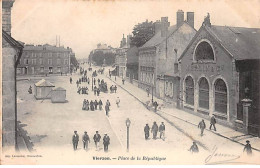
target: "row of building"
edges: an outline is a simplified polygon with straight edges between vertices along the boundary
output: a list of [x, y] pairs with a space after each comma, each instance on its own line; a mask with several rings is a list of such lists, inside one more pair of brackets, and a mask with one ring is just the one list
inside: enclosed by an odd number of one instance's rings
[[[168, 21], [168, 17], [162, 17], [160, 21], [155, 22], [155, 35], [142, 46], [138, 48], [134, 46], [127, 45], [127, 40], [123, 37], [120, 48], [116, 50], [116, 75], [136, 82], [140, 88], [152, 91], [154, 95], [167, 101], [175, 103], [177, 107], [203, 117], [208, 118], [214, 114], [219, 122], [235, 129], [260, 136], [260, 101], [259, 97], [260, 89], [260, 28], [254, 28], [235, 27], [211, 25], [209, 13], [204, 19], [204, 21], [198, 31], [194, 27], [194, 12], [187, 12], [185, 21], [183, 10], [177, 12], [177, 19], [176, 24], [171, 26]], [[126, 38], [130, 40], [130, 35]], [[244, 109], [248, 107], [248, 111]], [[243, 101], [248, 99], [248, 102]]]
[[24, 45], [24, 47], [22, 55], [20, 60], [19, 61], [17, 69], [17, 74], [20, 75], [32, 75], [53, 74], [65, 74], [70, 73], [72, 72], [74, 68], [78, 66], [78, 62], [72, 49], [68, 47], [67, 48], [46, 44], [44, 45]]

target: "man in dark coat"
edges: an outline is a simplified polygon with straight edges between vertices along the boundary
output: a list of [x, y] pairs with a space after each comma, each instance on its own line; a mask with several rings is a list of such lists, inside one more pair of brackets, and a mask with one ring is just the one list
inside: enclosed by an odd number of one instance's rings
[[198, 125], [198, 128], [202, 129], [201, 130], [201, 136], [203, 136], [204, 129], [206, 128], [206, 125], [203, 119], [202, 120]]
[[247, 140], [246, 143], [247, 143], [244, 148], [243, 152], [245, 152], [246, 150], [247, 154], [248, 155], [252, 155], [252, 150], [251, 145], [249, 140]]
[[108, 135], [106, 133], [105, 136], [103, 138], [104, 151], [107, 152], [108, 152], [108, 146], [110, 143], [110, 139]]
[[94, 102], [95, 110], [97, 110], [98, 103], [96, 99]]
[[160, 138], [164, 140], [165, 140], [165, 126], [163, 121], [159, 127], [160, 137]]
[[101, 89], [97, 88], [97, 96], [101, 95], [100, 94], [100, 90]]
[[103, 104], [101, 100], [101, 98], [98, 103], [99, 105], [99, 110], [102, 110], [102, 106]]
[[94, 142], [95, 142], [96, 150], [99, 150], [99, 144], [101, 137], [99, 133], [98, 132], [97, 130], [96, 133], [93, 138]]
[[88, 143], [90, 143], [90, 139], [86, 131], [85, 131], [83, 136], [82, 139], [83, 143], [83, 147], [86, 151], [88, 148]]
[[74, 131], [74, 136], [73, 134], [72, 141], [74, 150], [78, 150], [77, 149], [79, 138], [79, 134], [78, 136], [77, 131]]
[[114, 88], [115, 94], [117, 90], [117, 86], [115, 84]]
[[94, 88], [94, 95], [96, 95], [97, 89], [96, 85]]
[[158, 104], [156, 100], [153, 104], [155, 109], [155, 112], [157, 112], [157, 110]]
[[94, 77], [94, 85], [96, 85], [96, 79]]
[[214, 114], [211, 118], [210, 122], [210, 126], [209, 129], [211, 130], [212, 125], [214, 127], [214, 131], [216, 131], [216, 126], [215, 128], [216, 120]]
[[110, 104], [109, 100], [107, 100], [105, 108], [106, 113], [107, 117], [109, 114], [108, 114], [110, 110], [110, 108], [109, 108], [111, 104]]
[[154, 124], [153, 124], [151, 132], [153, 133], [153, 139], [156, 139], [157, 137], [158, 130], [158, 126], [155, 121]]
[[193, 144], [190, 148], [189, 151], [193, 153], [198, 153], [199, 151], [199, 149], [196, 143], [197, 142], [193, 142]]
[[149, 137], [150, 128], [148, 124], [146, 124], [145, 128], [144, 126], [145, 139], [146, 141]]
[[90, 106], [91, 111], [94, 111], [94, 104], [92, 100], [91, 99]]

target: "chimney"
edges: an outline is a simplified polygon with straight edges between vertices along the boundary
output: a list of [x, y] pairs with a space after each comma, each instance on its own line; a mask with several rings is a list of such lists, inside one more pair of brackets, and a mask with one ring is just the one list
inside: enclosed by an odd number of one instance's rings
[[3, 30], [10, 35], [11, 35], [11, 9], [13, 5], [14, 1], [15, 0], [3, 0], [2, 3], [2, 30]]
[[182, 10], [178, 10], [177, 13], [177, 28], [178, 28], [183, 24], [184, 20], [184, 12]]
[[156, 20], [158, 21], [154, 22], [154, 29], [156, 35], [161, 29], [161, 27], [162, 25], [160, 20]]
[[168, 22], [168, 17], [161, 17], [161, 37], [166, 37], [168, 29], [169, 25], [170, 27], [170, 22]]
[[194, 12], [187, 12], [187, 21], [190, 26], [194, 28]]

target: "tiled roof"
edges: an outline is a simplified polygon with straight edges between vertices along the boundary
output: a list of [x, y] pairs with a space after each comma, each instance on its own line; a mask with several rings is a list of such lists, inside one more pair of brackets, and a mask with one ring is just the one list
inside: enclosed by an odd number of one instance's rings
[[[161, 35], [161, 31], [160, 31], [157, 33], [148, 41], [141, 47], [140, 48], [152, 47], [156, 46], [162, 42], [162, 41], [166, 39], [166, 37], [162, 37]], [[167, 35], [167, 39], [176, 29], [177, 31], [177, 27], [176, 25], [172, 25], [174, 26], [170, 26], [168, 29]]]
[[226, 49], [229, 52], [233, 55], [234, 59], [238, 60], [251, 59], [260, 59], [260, 29], [258, 28], [248, 28], [238, 27], [218, 26], [212, 25], [211, 27], [205, 26], [206, 30], [214, 35]]
[[40, 80], [39, 82], [35, 83], [35, 86], [42, 87], [55, 87], [55, 85], [54, 85], [48, 81], [47, 81], [44, 79]]
[[32, 45], [25, 45], [24, 47], [24, 51], [32, 51], [30, 50], [35, 51], [40, 51], [44, 50], [44, 47], [46, 47], [46, 51], [50, 51], [63, 52], [68, 52], [71, 50], [63, 47], [50, 46], [52, 45], [44, 44], [46, 45], [34, 45], [36, 46]]

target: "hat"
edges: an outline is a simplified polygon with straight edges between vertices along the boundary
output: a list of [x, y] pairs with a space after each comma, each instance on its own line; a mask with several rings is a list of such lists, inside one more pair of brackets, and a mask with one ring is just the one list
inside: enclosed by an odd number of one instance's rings
[[196, 144], [195, 140], [193, 143], [194, 144]]
[[83, 133], [88, 133], [86, 131]]
[[74, 131], [74, 133], [77, 133], [77, 131]]
[[95, 132], [98, 133], [98, 131]]
[[245, 142], [249, 143], [251, 141], [248, 140]]

